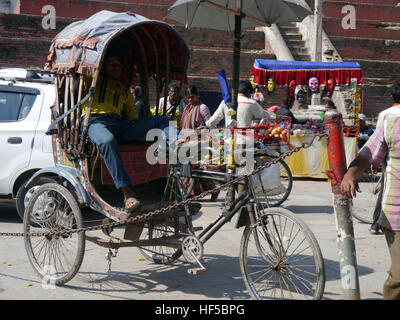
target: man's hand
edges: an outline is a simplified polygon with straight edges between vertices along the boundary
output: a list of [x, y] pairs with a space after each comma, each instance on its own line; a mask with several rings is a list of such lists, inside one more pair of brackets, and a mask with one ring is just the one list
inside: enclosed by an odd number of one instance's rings
[[353, 173], [347, 172], [344, 176], [344, 177], [341, 184], [341, 189], [342, 195], [350, 199], [355, 198], [356, 198], [356, 193], [361, 191], [357, 182], [357, 180]]

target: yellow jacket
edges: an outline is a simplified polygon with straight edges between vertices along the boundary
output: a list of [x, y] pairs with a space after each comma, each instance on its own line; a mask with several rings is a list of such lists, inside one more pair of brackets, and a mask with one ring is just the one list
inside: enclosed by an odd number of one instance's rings
[[[137, 115], [133, 97], [129, 90], [123, 86], [120, 82], [105, 76], [99, 76], [96, 86], [90, 114], [99, 113], [107, 114], [112, 113], [116, 114], [125, 119], [133, 119], [137, 118]], [[88, 92], [91, 83], [91, 79], [87, 78], [84, 83], [84, 92]], [[82, 117], [87, 113], [88, 101], [82, 105]]]
[[[179, 109], [177, 107], [174, 118], [170, 120], [172, 120], [175, 121], [180, 128], [181, 121], [181, 117]], [[150, 110], [153, 115], [156, 115], [156, 107], [154, 107]], [[158, 111], [158, 115], [163, 115], [163, 109], [159, 109]], [[170, 110], [167, 110], [166, 115], [167, 116], [170, 118], [171, 118], [171, 114], [168, 111]]]

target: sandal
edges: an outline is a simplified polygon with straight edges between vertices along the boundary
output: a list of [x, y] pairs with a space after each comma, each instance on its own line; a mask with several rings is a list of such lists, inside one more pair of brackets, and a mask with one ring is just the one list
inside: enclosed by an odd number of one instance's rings
[[125, 211], [130, 212], [131, 212], [137, 209], [140, 205], [141, 204], [140, 201], [135, 198], [136, 197], [132, 195], [124, 199], [125, 209]]

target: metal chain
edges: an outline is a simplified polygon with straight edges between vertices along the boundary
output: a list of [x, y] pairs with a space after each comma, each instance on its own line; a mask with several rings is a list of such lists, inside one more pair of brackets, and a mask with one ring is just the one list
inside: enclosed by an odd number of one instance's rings
[[122, 226], [126, 224], [144, 222], [158, 217], [170, 211], [201, 199], [216, 192], [230, 187], [246, 179], [250, 176], [258, 173], [274, 164], [276, 164], [280, 161], [303, 149], [309, 148], [316, 138], [321, 139], [324, 137], [328, 137], [328, 133], [319, 133], [314, 135], [310, 142], [306, 143], [302, 143], [302, 145], [284, 153], [259, 167], [249, 174], [240, 176], [224, 184], [218, 186], [213, 189], [209, 190], [185, 200], [151, 212], [126, 219], [96, 226], [82, 228], [71, 230], [66, 230], [66, 229], [48, 232], [24, 233], [0, 233], [0, 236], [19, 237], [17, 236], [28, 237], [53, 236], [69, 236], [75, 233], [90, 231], [94, 231], [112, 227]]

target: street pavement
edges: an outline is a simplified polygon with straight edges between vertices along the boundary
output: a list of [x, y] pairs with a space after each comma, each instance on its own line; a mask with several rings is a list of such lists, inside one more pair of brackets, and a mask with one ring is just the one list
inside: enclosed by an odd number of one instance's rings
[[[31, 267], [26, 254], [23, 237], [2, 237], [0, 241], [0, 300], [14, 299], [91, 300], [97, 299], [118, 300], [132, 299], [137, 300], [235, 300], [250, 299], [241, 275], [239, 260], [240, 241], [244, 229], [235, 229], [236, 216], [205, 244], [203, 262], [207, 269], [205, 273], [198, 275], [191, 275], [186, 271], [193, 266], [180, 262], [169, 265], [158, 265], [145, 260], [137, 248], [121, 248], [116, 258], [112, 259], [111, 273], [108, 272], [108, 265], [105, 259], [106, 249], [87, 242], [84, 260], [79, 273], [69, 282], [62, 287], [46, 288]], [[326, 282], [323, 300], [342, 300], [341, 279], [339, 269], [335, 219], [332, 204], [332, 196], [330, 184], [325, 181], [295, 180], [292, 192], [287, 200], [282, 206], [291, 211], [306, 222], [313, 232], [319, 243], [324, 259], [326, 271]], [[382, 289], [390, 263], [389, 255], [383, 235], [371, 235], [366, 224], [353, 219], [360, 286], [361, 299], [382, 299]], [[0, 203], [0, 232], [22, 232], [22, 224], [12, 203]], [[205, 226], [216, 218], [221, 212], [223, 197], [220, 196], [217, 203], [202, 201], [202, 211], [193, 224]], [[84, 219], [103, 219], [99, 214], [85, 214]], [[123, 228], [117, 228], [112, 235], [123, 235]]]

